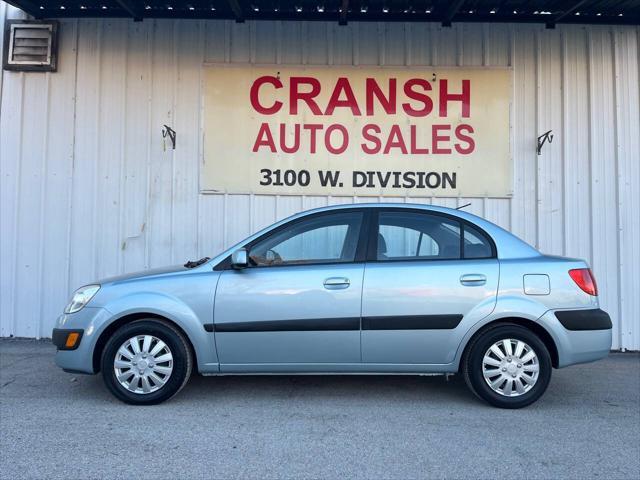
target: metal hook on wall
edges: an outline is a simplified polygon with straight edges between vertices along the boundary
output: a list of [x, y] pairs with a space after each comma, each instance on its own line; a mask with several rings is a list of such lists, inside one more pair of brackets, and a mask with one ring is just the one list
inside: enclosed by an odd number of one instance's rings
[[552, 143], [553, 137], [552, 130], [549, 130], [543, 134], [539, 136], [538, 135], [537, 154], [541, 156], [541, 150], [543, 145], [548, 141], [548, 143]]
[[162, 131], [162, 137], [165, 138], [168, 136], [172, 144], [172, 147], [175, 151], [176, 145], [176, 132], [172, 128], [167, 125], [164, 125], [164, 129]]

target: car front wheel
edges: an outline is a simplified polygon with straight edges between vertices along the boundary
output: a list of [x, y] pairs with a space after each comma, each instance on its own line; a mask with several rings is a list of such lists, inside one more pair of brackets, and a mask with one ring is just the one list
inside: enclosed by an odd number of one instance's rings
[[101, 367], [104, 381], [109, 390], [119, 399], [129, 404], [148, 405], [163, 402], [178, 393], [185, 385], [191, 374], [192, 366], [192, 357], [190, 348], [184, 336], [168, 322], [151, 319], [135, 321], [122, 327], [116, 331], [107, 343], [103, 351]]
[[550, 356], [545, 344], [531, 331], [521, 326], [513, 324], [502, 324], [487, 330], [473, 341], [462, 363], [462, 370], [466, 383], [475, 394], [492, 405], [503, 408], [522, 408], [536, 401], [546, 390], [550, 381], [552, 368]]

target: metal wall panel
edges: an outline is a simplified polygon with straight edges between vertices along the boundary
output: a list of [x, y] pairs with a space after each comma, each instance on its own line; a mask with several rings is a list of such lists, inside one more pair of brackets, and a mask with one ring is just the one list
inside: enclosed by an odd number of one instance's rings
[[[199, 195], [198, 170], [202, 159], [200, 86], [203, 62], [235, 62], [355, 65], [513, 66], [514, 78], [512, 131], [514, 198], [404, 198], [397, 201], [431, 203], [453, 207], [470, 202], [468, 210], [506, 227], [544, 252], [588, 259], [600, 283], [602, 305], [614, 318], [614, 348], [640, 349], [640, 156], [639, 30], [635, 27], [558, 26], [554, 31], [537, 25], [459, 24], [447, 29], [435, 24], [372, 23], [350, 24], [209, 21], [62, 20], [58, 73], [3, 73], [0, 82], [1, 236], [0, 336], [46, 337], [73, 288], [101, 277], [173, 263], [212, 254], [276, 220], [304, 209], [333, 204], [373, 201], [377, 198], [305, 196]], [[164, 142], [160, 131], [165, 123], [178, 132], [176, 151]], [[536, 136], [552, 128], [555, 140], [536, 155]], [[0, 1], [0, 16], [18, 17], [19, 12]]]
[[[7, 14], [8, 9], [8, 5], [4, 2], [0, 1], [0, 33], [3, 33], [3, 27]], [[0, 56], [4, 50], [4, 34], [0, 36]], [[0, 97], [1, 99], [2, 87], [3, 79], [0, 73]]]

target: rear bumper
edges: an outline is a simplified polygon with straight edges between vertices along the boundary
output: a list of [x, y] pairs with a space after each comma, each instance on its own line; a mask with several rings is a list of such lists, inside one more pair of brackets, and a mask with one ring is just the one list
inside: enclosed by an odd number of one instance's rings
[[591, 362], [606, 357], [610, 352], [612, 340], [612, 325], [608, 314], [600, 309], [583, 309], [579, 310], [559, 310], [547, 312], [538, 320], [553, 337], [558, 351], [558, 367], [563, 367], [575, 364]]
[[612, 329], [612, 323], [608, 314], [600, 309], [590, 309], [586, 310], [561, 310], [555, 312], [555, 315], [565, 329], [574, 331], [593, 330], [608, 330]]

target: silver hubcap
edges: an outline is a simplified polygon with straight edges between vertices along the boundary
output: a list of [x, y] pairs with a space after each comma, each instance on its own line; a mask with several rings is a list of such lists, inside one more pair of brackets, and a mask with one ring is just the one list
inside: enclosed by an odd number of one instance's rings
[[170, 378], [173, 368], [173, 357], [169, 348], [162, 340], [150, 335], [139, 335], [126, 340], [117, 351], [114, 362], [114, 370], [116, 377], [122, 386], [134, 393], [141, 394], [148, 394], [159, 390]]
[[523, 341], [514, 339], [504, 339], [496, 342], [486, 352], [483, 359], [482, 368], [484, 379], [493, 390], [501, 395], [511, 397], [519, 396], [528, 392], [536, 384], [539, 374], [539, 363], [537, 355], [533, 349]]

